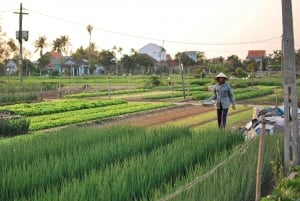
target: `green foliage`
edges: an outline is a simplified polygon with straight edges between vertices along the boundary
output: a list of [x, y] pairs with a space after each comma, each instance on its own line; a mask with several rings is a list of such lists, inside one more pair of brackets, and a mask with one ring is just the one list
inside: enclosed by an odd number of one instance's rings
[[151, 76], [149, 79], [150, 84], [154, 86], [159, 86], [161, 83], [160, 79], [158, 78], [160, 77], [155, 76]]
[[[0, 177], [2, 178], [0, 182], [0, 200], [34, 200], [34, 197], [41, 196], [55, 196], [49, 192], [55, 189], [55, 192], [63, 187], [67, 189], [67, 183], [75, 186], [77, 182], [84, 179], [82, 189], [89, 185], [88, 180], [93, 179], [88, 174], [100, 173], [94, 179], [113, 168], [113, 174], [118, 174], [116, 171], [130, 161], [132, 165], [140, 165], [134, 158], [139, 155], [147, 154], [180, 139], [191, 137], [191, 133], [188, 128], [174, 128], [154, 129], [148, 130], [141, 128], [123, 126], [121, 127], [116, 127], [100, 129], [72, 128], [57, 132], [50, 135], [41, 135], [18, 141], [13, 139], [14, 143], [0, 146], [1, 158]], [[92, 189], [86, 189], [87, 196], [94, 196], [88, 193]], [[114, 188], [117, 195], [121, 189]], [[110, 177], [107, 177], [102, 181], [106, 183]], [[117, 181], [125, 179], [119, 176]], [[133, 193], [132, 189], [126, 193]], [[112, 196], [113, 192], [106, 195]], [[110, 187], [106, 186], [102, 191]], [[138, 188], [138, 184], [134, 185]], [[128, 188], [134, 187], [130, 185]], [[65, 195], [61, 194], [62, 198]], [[124, 165], [119, 166], [120, 163]], [[82, 192], [81, 189], [78, 193]]]
[[276, 157], [273, 158], [275, 159], [270, 161], [270, 162], [272, 169], [272, 171], [274, 175], [274, 179], [275, 183], [276, 183], [280, 182], [283, 178], [284, 177], [283, 170], [283, 157], [280, 148], [281, 144], [280, 146], [279, 141], [276, 141], [277, 146], [275, 150], [274, 150], [276, 153]]
[[17, 115], [15, 115], [9, 111], [0, 111], [0, 136], [3, 137], [12, 136], [16, 135], [23, 134], [27, 133], [29, 128], [30, 123], [30, 119]]
[[248, 85], [243, 83], [235, 83], [230, 86], [234, 89], [239, 88], [248, 88]]
[[64, 98], [80, 98], [93, 97], [100, 96], [117, 95], [128, 94], [132, 94], [144, 92], [150, 91], [146, 89], [134, 89], [130, 90], [130, 89], [128, 90], [118, 90], [108, 91], [106, 90], [94, 92], [87, 92], [75, 94], [65, 95]]
[[201, 69], [198, 69], [194, 77], [197, 78], [205, 78], [206, 77], [206, 73]]
[[211, 79], [196, 79], [191, 81], [191, 85], [196, 85], [203, 86], [208, 84], [211, 83]]
[[281, 69], [281, 65], [268, 65], [266, 68], [272, 71], [280, 71]]
[[258, 90], [249, 90], [242, 93], [240, 93], [234, 92], [235, 96], [235, 99], [238, 100], [242, 100], [250, 98], [263, 96], [267, 95], [272, 94], [274, 93], [273, 89], [260, 89]]
[[15, 113], [19, 115], [32, 116], [36, 116], [56, 113], [60, 113], [70, 111], [71, 111], [94, 108], [108, 106], [116, 105], [126, 103], [128, 102], [121, 100], [91, 100], [73, 99], [68, 99], [64, 100], [61, 100], [51, 101], [32, 103], [23, 103], [12, 105], [0, 107], [0, 109], [10, 110], [15, 112]]
[[[272, 194], [262, 198], [262, 201], [294, 201], [299, 200], [300, 196], [300, 178], [299, 176], [295, 178], [294, 179], [282, 178], [278, 181]], [[300, 168], [299, 166], [297, 167], [293, 167], [292, 171], [298, 172], [296, 173], [299, 175], [300, 175]]]
[[14, 94], [9, 93], [9, 94], [2, 93], [0, 96], [0, 101], [1, 105], [12, 104], [20, 103], [21, 102], [32, 102], [37, 100], [38, 98], [36, 94], [34, 93], [20, 93]]

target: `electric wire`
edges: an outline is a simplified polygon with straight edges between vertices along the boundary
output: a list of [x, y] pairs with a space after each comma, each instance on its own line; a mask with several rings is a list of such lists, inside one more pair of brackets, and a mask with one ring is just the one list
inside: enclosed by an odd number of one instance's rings
[[[156, 41], [160, 41], [158, 42], [164, 41], [168, 43], [178, 44], [189, 45], [197, 45], [216, 46], [222, 46], [239, 45], [252, 44], [266, 42], [276, 40], [281, 38], [281, 36], [279, 36], [268, 38], [258, 40], [250, 41], [229, 42], [193, 42], [181, 41], [167, 40], [142, 36], [121, 32], [105, 29], [94, 26], [94, 29], [100, 31], [114, 34], [133, 38], [137, 38], [147, 40]], [[43, 16], [54, 19], [59, 21], [84, 27], [86, 27], [86, 25], [70, 20], [45, 14], [33, 10], [25, 9], [24, 7], [24, 10]]]

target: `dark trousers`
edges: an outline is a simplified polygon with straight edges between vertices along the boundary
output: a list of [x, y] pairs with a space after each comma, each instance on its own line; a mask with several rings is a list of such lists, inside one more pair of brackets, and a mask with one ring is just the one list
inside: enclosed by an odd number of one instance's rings
[[223, 110], [222, 105], [218, 110], [217, 108], [217, 112], [218, 124], [219, 128], [225, 128], [227, 119], [228, 109], [228, 108], [224, 109]]

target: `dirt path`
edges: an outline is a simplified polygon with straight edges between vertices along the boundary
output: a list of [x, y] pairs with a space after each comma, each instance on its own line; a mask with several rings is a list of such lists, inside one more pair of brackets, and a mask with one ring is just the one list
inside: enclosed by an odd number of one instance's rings
[[127, 118], [122, 119], [115, 122], [110, 123], [114, 125], [119, 125], [123, 124], [139, 126], [146, 127], [162, 124], [166, 123], [167, 122], [174, 121], [179, 119], [186, 118], [191, 116], [196, 115], [210, 111], [211, 111], [215, 108], [213, 107], [204, 107], [200, 105], [188, 104], [184, 104], [180, 105], [177, 105], [173, 107], [169, 108], [166, 108], [144, 113], [133, 115]]
[[[130, 125], [137, 126], [148, 127], [166, 124], [166, 123], [186, 118], [215, 110], [215, 107], [205, 107], [200, 105], [196, 102], [191, 103], [183, 103], [177, 104], [173, 107], [160, 109], [144, 112], [126, 115], [112, 119], [103, 121], [94, 126], [103, 126], [124, 125]], [[211, 122], [216, 120], [216, 118], [212, 118], [204, 122], [198, 123], [200, 122], [194, 122], [196, 123], [191, 122], [189, 126], [192, 127], [197, 127], [203, 124]], [[246, 110], [240, 110], [230, 113], [232, 114], [244, 112]]]

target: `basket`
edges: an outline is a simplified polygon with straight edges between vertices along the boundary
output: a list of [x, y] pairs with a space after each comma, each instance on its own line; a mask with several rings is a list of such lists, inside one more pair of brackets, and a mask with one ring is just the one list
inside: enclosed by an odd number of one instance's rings
[[210, 107], [214, 105], [215, 103], [215, 101], [213, 100], [200, 100], [200, 104], [206, 107]]

